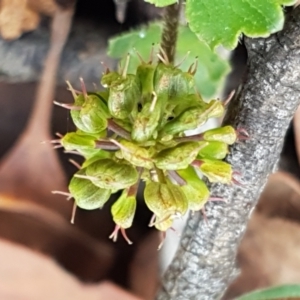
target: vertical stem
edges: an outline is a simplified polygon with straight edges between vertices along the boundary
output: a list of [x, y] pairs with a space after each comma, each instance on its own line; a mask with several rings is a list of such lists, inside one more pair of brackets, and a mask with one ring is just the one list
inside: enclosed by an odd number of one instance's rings
[[27, 127], [27, 131], [31, 132], [44, 134], [49, 132], [50, 121], [53, 103], [56, 80], [56, 76], [59, 65], [61, 54], [67, 39], [71, 27], [73, 12], [74, 10], [73, 7], [65, 10], [59, 8], [55, 14], [52, 21], [51, 32], [50, 48], [47, 55], [44, 68], [41, 77], [37, 90], [33, 111], [30, 117]]
[[176, 46], [178, 33], [179, 17], [181, 6], [182, 0], [179, 0], [179, 2], [175, 4], [168, 6], [165, 8], [164, 17], [164, 25], [161, 40], [161, 46], [167, 55], [170, 64], [173, 64], [174, 62]]

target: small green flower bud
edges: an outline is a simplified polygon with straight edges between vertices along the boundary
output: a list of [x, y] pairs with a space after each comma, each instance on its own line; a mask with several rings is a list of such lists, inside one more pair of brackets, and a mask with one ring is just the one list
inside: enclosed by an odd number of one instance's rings
[[217, 141], [225, 143], [229, 145], [231, 145], [236, 142], [237, 138], [237, 135], [235, 129], [231, 126], [226, 126], [222, 127], [209, 130], [203, 133], [203, 136], [204, 140], [209, 141]]
[[166, 170], [171, 170], [184, 169], [188, 167], [196, 158], [198, 153], [202, 148], [206, 146], [205, 142], [201, 144], [197, 142], [186, 142], [167, 149], [163, 150], [153, 157], [153, 160], [158, 168]]
[[64, 148], [68, 151], [73, 151], [75, 150], [80, 152], [82, 150], [91, 150], [95, 149], [96, 144], [95, 141], [95, 137], [91, 135], [78, 133], [76, 132], [71, 132], [67, 134], [61, 139], [61, 143]]
[[200, 168], [201, 172], [208, 178], [210, 182], [215, 182], [227, 184], [231, 183], [232, 179], [232, 169], [231, 165], [223, 161], [207, 159], [201, 159]]
[[198, 211], [202, 209], [209, 199], [210, 193], [206, 185], [198, 176], [193, 167], [190, 166], [186, 169], [182, 170], [178, 170], [177, 173], [186, 181], [186, 185], [181, 186], [182, 189], [185, 194], [187, 199], [188, 199], [188, 208], [193, 211]]
[[[110, 199], [111, 191], [107, 189], [102, 189], [96, 186], [90, 181], [86, 179], [75, 177], [73, 177], [69, 184], [69, 190], [72, 196], [75, 200], [77, 206], [83, 209], [92, 210], [102, 208], [105, 203]], [[81, 169], [75, 174], [83, 175], [85, 174], [85, 170]]]
[[183, 72], [183, 71], [177, 68], [174, 68], [170, 83], [169, 92], [169, 96], [172, 97], [184, 97], [188, 94], [194, 92], [194, 88], [195, 84], [193, 75], [187, 72]]
[[109, 118], [109, 115], [108, 110], [105, 104], [95, 95], [88, 95], [85, 102], [82, 107], [80, 114], [81, 122], [84, 126], [80, 129], [86, 132], [91, 133], [96, 133], [101, 132], [107, 128], [107, 118]]
[[154, 182], [146, 182], [146, 186], [144, 192], [144, 196], [146, 204], [151, 211], [157, 216], [163, 218], [167, 218], [171, 216], [183, 216], [186, 212], [188, 208], [188, 203], [186, 197], [180, 187], [175, 185], [168, 181], [166, 183]]
[[[70, 114], [73, 121], [73, 122], [78, 129], [80, 129], [84, 131], [87, 131], [84, 129], [86, 129], [84, 125], [80, 116], [80, 109], [71, 109]], [[83, 94], [77, 95], [79, 96], [74, 97], [74, 106], [81, 107], [82, 107], [85, 102], [85, 99]]]
[[118, 143], [120, 143], [120, 154], [116, 153], [116, 156], [121, 159], [124, 159], [131, 163], [131, 164], [139, 167], [143, 167], [148, 169], [152, 169], [153, 168], [153, 164], [152, 159], [148, 150], [126, 140], [122, 140]]
[[119, 230], [120, 230], [125, 240], [130, 244], [132, 244], [132, 243], [129, 239], [126, 234], [125, 229], [131, 227], [135, 213], [136, 207], [136, 197], [132, 195], [128, 195], [128, 191], [124, 190], [123, 192], [116, 202], [112, 205], [111, 210], [114, 222], [116, 223], [116, 225], [115, 229], [109, 238], [113, 239], [113, 242], [117, 240]]
[[87, 166], [86, 171], [87, 178], [91, 180], [95, 185], [101, 188], [112, 189], [116, 190], [123, 189], [135, 184], [138, 179], [138, 173], [136, 169], [132, 166], [121, 162], [117, 162], [111, 159], [101, 159], [101, 160], [94, 162]]
[[108, 101], [108, 107], [110, 112], [112, 116], [118, 119], [125, 119], [132, 113], [136, 113], [138, 100], [140, 99], [141, 94], [139, 85], [135, 75], [127, 74], [125, 78], [121, 78], [113, 82], [111, 86]]
[[187, 130], [195, 129], [200, 126], [204, 124], [207, 120], [207, 113], [205, 109], [200, 107], [193, 107], [189, 109], [188, 109], [183, 112], [177, 117], [167, 123], [164, 127], [160, 133], [160, 136], [169, 135], [175, 135], [183, 132]]
[[136, 207], [136, 197], [134, 196], [128, 196], [128, 191], [124, 190], [121, 195], [116, 202], [112, 205], [111, 210], [112, 215], [115, 223], [122, 228], [126, 229], [131, 227], [135, 213]]
[[167, 98], [161, 95], [159, 98], [152, 100], [156, 102], [154, 103], [148, 102], [143, 106], [142, 111], [138, 113], [134, 121], [131, 136], [132, 134], [132, 139], [140, 143], [145, 142], [150, 139], [155, 135], [156, 129], [159, 124], [164, 108], [166, 104]]
[[156, 92], [157, 96], [164, 95], [165, 95], [169, 96], [169, 92], [171, 84], [171, 82], [175, 68], [174, 67], [170, 65], [166, 65], [163, 63], [158, 63], [154, 73], [154, 91]]
[[206, 146], [199, 150], [198, 157], [201, 158], [216, 159], [221, 160], [225, 158], [228, 153], [228, 146], [226, 143], [215, 141], [205, 142], [207, 141], [200, 141], [199, 144], [206, 143]]

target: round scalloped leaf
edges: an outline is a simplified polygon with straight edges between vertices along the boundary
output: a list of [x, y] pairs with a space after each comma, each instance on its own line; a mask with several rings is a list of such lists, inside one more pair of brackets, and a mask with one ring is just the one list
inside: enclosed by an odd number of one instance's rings
[[284, 299], [299, 299], [300, 295], [300, 285], [292, 284], [288, 285], [284, 285], [272, 287], [264, 289], [257, 290], [246, 294], [239, 297], [235, 300], [272, 300], [279, 299], [277, 300]]
[[296, 0], [208, 0], [187, 0], [186, 5], [186, 17], [192, 31], [196, 33], [201, 39], [209, 44], [213, 48], [221, 44], [227, 48], [232, 49], [236, 47], [238, 42], [239, 36], [243, 33], [250, 37], [266, 37], [273, 33], [281, 30], [284, 23], [284, 14], [281, 5], [291, 5], [295, 4]]
[[149, 2], [149, 3], [153, 4], [158, 7], [163, 7], [176, 3], [178, 3], [178, 0], [145, 0], [145, 2]]
[[[207, 46], [204, 42], [200, 41], [197, 37], [188, 27], [180, 26], [177, 47], [176, 63], [179, 63], [189, 50], [190, 52], [188, 57], [180, 66], [181, 69], [186, 71], [193, 62], [195, 62], [195, 57], [199, 57], [198, 68], [195, 77], [196, 86], [204, 98], [211, 98], [223, 84], [226, 76], [230, 69], [228, 62], [222, 59]], [[148, 26], [124, 34], [114, 38], [109, 41], [109, 46], [108, 53], [111, 57], [124, 59], [127, 53], [131, 54], [130, 64], [128, 71], [130, 73], [135, 73], [136, 69], [140, 62], [135, 52], [135, 48], [146, 62], [149, 58], [151, 44], [156, 43], [156, 50], [161, 37], [162, 28], [160, 23], [153, 23]]]

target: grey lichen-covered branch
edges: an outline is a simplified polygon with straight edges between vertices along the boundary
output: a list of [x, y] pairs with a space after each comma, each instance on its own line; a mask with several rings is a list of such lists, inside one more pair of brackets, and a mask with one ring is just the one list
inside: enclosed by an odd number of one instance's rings
[[248, 220], [255, 206], [269, 174], [273, 172], [276, 167], [282, 147], [285, 134], [292, 117], [300, 102], [300, 6], [287, 17], [286, 25], [283, 31], [266, 39], [245, 39], [249, 57], [247, 78], [240, 93], [231, 103], [224, 123], [232, 125], [236, 128], [244, 128], [249, 134], [251, 139], [236, 143], [232, 148], [227, 159], [233, 166], [234, 170], [241, 174], [237, 178], [243, 186], [214, 184], [210, 185], [212, 195], [222, 197], [228, 201], [227, 203], [219, 202], [213, 202], [206, 204], [207, 223], [200, 212], [190, 216], [186, 227], [182, 236], [179, 248], [171, 265], [163, 276], [162, 287], [156, 299], [163, 300], [173, 299], [178, 300], [207, 300], [220, 299], [228, 286], [237, 274], [238, 270], [235, 260], [238, 246], [246, 228]]

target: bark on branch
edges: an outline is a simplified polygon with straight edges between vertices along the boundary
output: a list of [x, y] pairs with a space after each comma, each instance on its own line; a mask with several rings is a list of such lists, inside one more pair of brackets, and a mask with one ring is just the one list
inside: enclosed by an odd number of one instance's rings
[[230, 283], [236, 276], [238, 271], [235, 263], [235, 259], [238, 245], [245, 231], [248, 219], [255, 206], [269, 174], [273, 172], [276, 167], [282, 147], [285, 134], [292, 117], [300, 102], [300, 6], [287, 17], [285, 29], [281, 32], [266, 39], [245, 39], [249, 57], [248, 68], [248, 77], [240, 93], [229, 107], [225, 122], [232, 125], [236, 128], [245, 128], [251, 137], [249, 140], [235, 144], [227, 158], [235, 170], [241, 173], [239, 180], [244, 186], [228, 186], [217, 184], [211, 185], [212, 195], [226, 198], [229, 203], [211, 202], [206, 207], [208, 226], [200, 213], [190, 216], [175, 257], [171, 265], [163, 277], [162, 287], [157, 297], [160, 300], [174, 299], [179, 300], [205, 300], [220, 299]]

